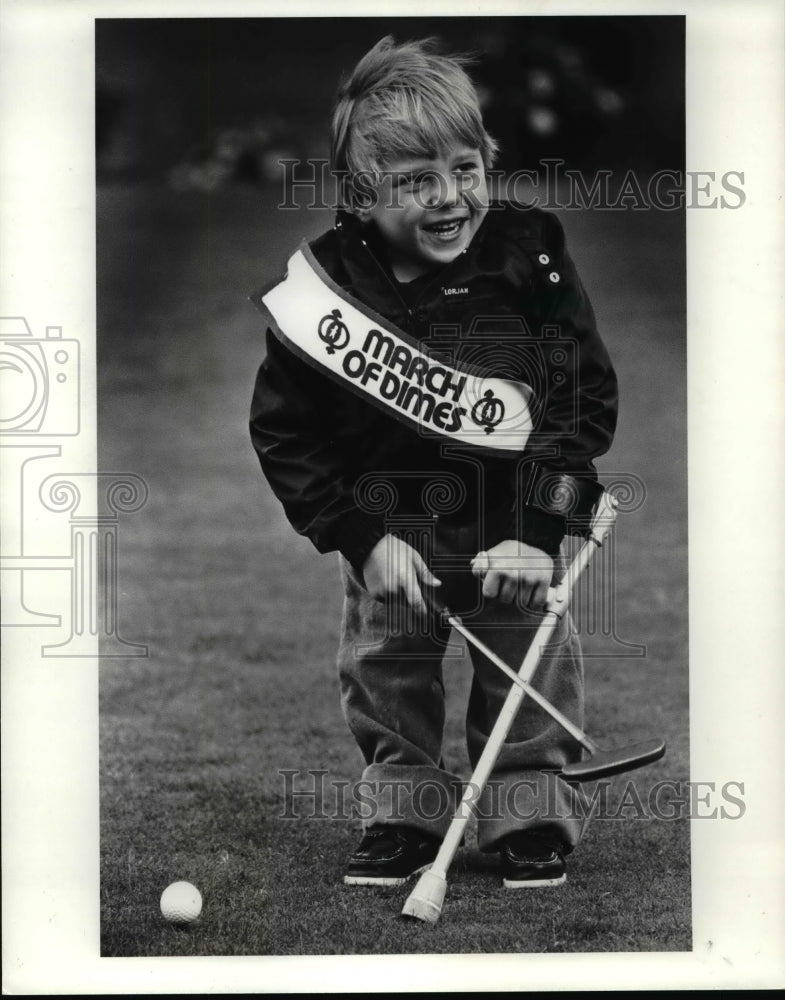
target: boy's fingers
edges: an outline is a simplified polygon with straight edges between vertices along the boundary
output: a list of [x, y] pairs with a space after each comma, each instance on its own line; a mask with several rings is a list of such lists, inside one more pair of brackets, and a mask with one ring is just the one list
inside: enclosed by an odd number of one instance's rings
[[430, 586], [441, 586], [441, 581], [431, 571], [419, 553], [415, 552], [413, 562], [415, 571], [420, 583]]
[[541, 580], [528, 584], [522, 594], [522, 600], [525, 606], [538, 611], [543, 609], [547, 598], [548, 586]]
[[413, 577], [407, 580], [406, 593], [407, 599], [416, 613], [425, 615], [427, 611], [427, 607], [421, 591], [416, 579]]
[[511, 604], [515, 599], [518, 592], [518, 588], [517, 581], [508, 577], [504, 580], [499, 593], [499, 599], [504, 603]]
[[521, 604], [524, 608], [534, 610], [535, 608], [533, 601], [533, 591], [529, 586], [525, 585], [519, 588], [519, 596]]
[[490, 567], [490, 559], [487, 552], [481, 550], [473, 559], [471, 564], [472, 570], [472, 574], [476, 577], [481, 577], [487, 573]]
[[424, 563], [418, 573], [420, 583], [425, 585], [434, 587], [441, 586], [441, 580], [436, 577]]
[[500, 580], [500, 574], [496, 571], [491, 571], [485, 575], [482, 590], [483, 596], [490, 598], [496, 598], [499, 592]]
[[547, 581], [541, 579], [537, 584], [533, 592], [532, 598], [534, 605], [537, 609], [543, 609], [547, 603], [549, 586]]

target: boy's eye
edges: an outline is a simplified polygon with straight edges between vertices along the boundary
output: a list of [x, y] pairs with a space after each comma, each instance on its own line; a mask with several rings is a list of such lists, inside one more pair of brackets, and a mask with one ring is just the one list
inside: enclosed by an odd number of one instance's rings
[[434, 176], [432, 172], [423, 171], [410, 176], [407, 181], [408, 185], [414, 189], [419, 188], [430, 181], [432, 181]]
[[[432, 186], [438, 189], [444, 186], [445, 182], [444, 177], [436, 170], [429, 168], [423, 169], [404, 170], [396, 174], [393, 179], [394, 187], [406, 193], [420, 194], [424, 189]], [[482, 164], [476, 157], [455, 163], [450, 169], [453, 176], [465, 176], [478, 174], [482, 169]]]
[[[432, 171], [426, 171], [411, 175], [405, 178], [405, 182], [408, 186], [416, 188], [429, 183], [439, 183], [439, 176]], [[454, 169], [454, 172], [461, 173], [467, 173], [479, 170], [479, 164], [471, 161], [457, 165]]]
[[408, 190], [419, 186], [426, 180], [428, 175], [424, 172], [412, 173], [403, 172], [394, 177], [394, 187]]

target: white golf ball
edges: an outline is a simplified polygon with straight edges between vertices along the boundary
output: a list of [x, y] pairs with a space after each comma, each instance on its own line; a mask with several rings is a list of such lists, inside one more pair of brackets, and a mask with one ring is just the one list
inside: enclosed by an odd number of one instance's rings
[[186, 881], [178, 881], [169, 885], [162, 894], [160, 904], [162, 914], [166, 920], [175, 923], [189, 923], [197, 919], [202, 909], [202, 898], [198, 889], [192, 884]]

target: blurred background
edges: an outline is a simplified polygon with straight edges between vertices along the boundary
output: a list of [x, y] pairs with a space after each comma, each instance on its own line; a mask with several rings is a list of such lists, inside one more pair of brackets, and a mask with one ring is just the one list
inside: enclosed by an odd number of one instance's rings
[[341, 77], [382, 35], [392, 33], [398, 41], [438, 34], [453, 51], [475, 51], [482, 57], [474, 76], [479, 85], [488, 129], [502, 144], [501, 169], [525, 167], [541, 157], [563, 157], [572, 168], [642, 169], [681, 168], [684, 154], [683, 65], [684, 17], [595, 17], [147, 19], [96, 21], [97, 179], [166, 178], [174, 188], [273, 183], [279, 178], [278, 157], [327, 157], [327, 128], [332, 98]]

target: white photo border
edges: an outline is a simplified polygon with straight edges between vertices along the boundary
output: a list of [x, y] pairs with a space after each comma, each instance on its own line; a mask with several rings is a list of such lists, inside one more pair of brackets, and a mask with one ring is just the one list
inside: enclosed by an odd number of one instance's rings
[[[691, 953], [504, 955], [101, 959], [99, 952], [98, 731], [98, 660], [44, 661], [24, 628], [4, 631], [2, 664], [3, 922], [4, 993], [43, 993], [372, 992], [370, 984], [384, 984], [385, 992], [564, 990], [602, 984], [602, 989], [773, 988], [785, 982], [782, 933], [785, 923], [784, 794], [776, 763], [785, 756], [782, 594], [783, 428], [784, 342], [782, 336], [785, 211], [783, 196], [783, 8], [773, 0], [670, 2], [520, 0], [495, 4], [480, 15], [685, 14], [687, 18], [687, 170], [743, 171], [746, 202], [739, 211], [688, 210], [688, 336], [690, 588], [690, 713], [692, 774], [745, 781], [746, 815], [733, 824], [692, 822], [693, 949]], [[324, 15], [322, 4], [191, 0], [4, 0], [0, 9], [0, 111], [3, 211], [1, 237], [0, 316], [24, 315], [36, 337], [52, 324], [80, 340], [84, 363], [79, 437], [58, 443], [71, 470], [88, 474], [96, 472], [95, 365], [94, 18]], [[334, 0], [329, 11], [337, 16], [478, 14], [477, 4], [440, 2], [350, 3]], [[3, 528], [7, 527], [19, 494], [3, 487]], [[730, 620], [747, 624], [731, 630], [717, 627]]]

